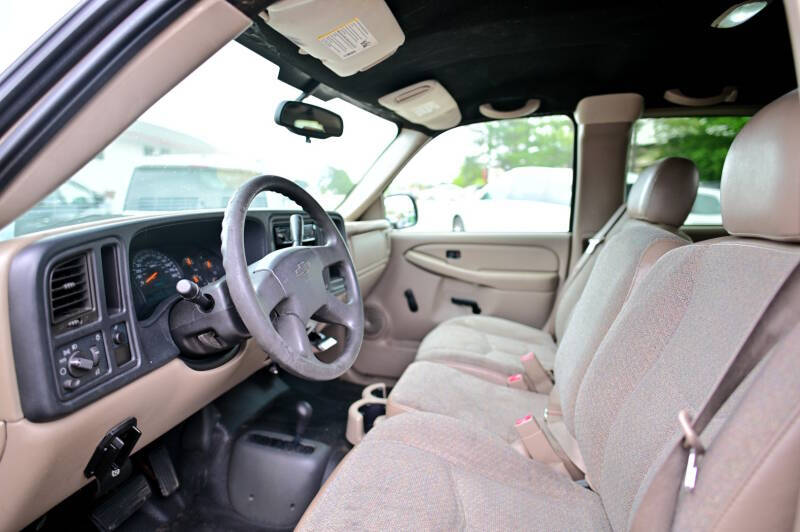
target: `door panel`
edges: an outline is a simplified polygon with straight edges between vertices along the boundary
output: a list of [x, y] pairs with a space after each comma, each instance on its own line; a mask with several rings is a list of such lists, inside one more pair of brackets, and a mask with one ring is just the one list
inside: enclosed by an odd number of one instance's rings
[[501, 290], [523, 290], [543, 292], [552, 292], [558, 285], [558, 258], [550, 249], [531, 247], [522, 248], [513, 246], [477, 245], [472, 244], [461, 246], [434, 244], [415, 247], [405, 253], [406, 260], [416, 266], [431, 273], [469, 283]]
[[[419, 343], [430, 330], [443, 321], [456, 316], [474, 313], [471, 307], [452, 303], [454, 299], [475, 303], [483, 315], [499, 316], [536, 327], [542, 327], [549, 316], [560, 281], [564, 278], [571, 236], [567, 233], [549, 234], [422, 233], [395, 231], [390, 233], [391, 251], [388, 267], [365, 302], [366, 332], [364, 345], [353, 369], [362, 374], [396, 378], [414, 360]], [[409, 289], [412, 293], [418, 309], [413, 312], [405, 294]]]

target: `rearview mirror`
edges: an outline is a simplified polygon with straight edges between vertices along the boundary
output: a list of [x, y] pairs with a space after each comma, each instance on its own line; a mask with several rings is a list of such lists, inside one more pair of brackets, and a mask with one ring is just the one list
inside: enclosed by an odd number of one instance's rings
[[343, 131], [343, 121], [339, 115], [320, 107], [298, 101], [283, 101], [278, 105], [275, 115], [275, 122], [296, 134], [309, 138], [322, 139], [341, 136]]
[[418, 212], [416, 202], [413, 196], [409, 194], [393, 194], [384, 197], [384, 208], [387, 219], [395, 229], [401, 229], [410, 227], [416, 225], [418, 218]]

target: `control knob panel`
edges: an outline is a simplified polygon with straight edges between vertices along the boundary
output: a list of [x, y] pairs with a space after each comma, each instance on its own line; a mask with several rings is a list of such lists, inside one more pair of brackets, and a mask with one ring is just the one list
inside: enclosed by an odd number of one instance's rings
[[96, 332], [61, 346], [55, 351], [56, 361], [56, 370], [61, 391], [67, 394], [107, 373], [109, 369], [108, 359], [106, 355], [104, 336], [102, 332]]

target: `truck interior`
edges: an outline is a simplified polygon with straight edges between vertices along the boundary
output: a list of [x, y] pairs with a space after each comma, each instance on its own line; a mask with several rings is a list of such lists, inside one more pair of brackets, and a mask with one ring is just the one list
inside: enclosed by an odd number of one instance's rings
[[800, 523], [800, 128], [800, 1], [503, 2], [399, 0], [54, 0], [47, 4], [7, 0], [0, 11], [0, 530], [619, 530], [797, 530]]

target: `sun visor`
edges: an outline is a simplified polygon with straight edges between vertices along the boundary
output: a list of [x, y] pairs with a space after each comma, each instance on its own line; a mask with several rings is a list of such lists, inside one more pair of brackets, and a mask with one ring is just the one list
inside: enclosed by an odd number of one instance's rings
[[404, 88], [379, 98], [379, 103], [410, 122], [423, 125], [432, 130], [444, 130], [458, 125], [461, 120], [461, 114], [456, 102], [447, 90], [437, 80], [427, 80]]
[[404, 43], [405, 35], [384, 0], [281, 0], [269, 6], [261, 15], [267, 24], [299, 47], [299, 53], [313, 56], [338, 75], [344, 77], [366, 70], [389, 57]]

